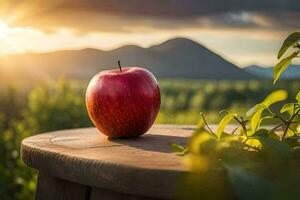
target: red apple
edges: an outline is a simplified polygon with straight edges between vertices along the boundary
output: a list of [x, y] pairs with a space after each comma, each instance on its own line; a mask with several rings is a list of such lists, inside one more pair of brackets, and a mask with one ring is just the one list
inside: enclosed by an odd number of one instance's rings
[[86, 104], [89, 115], [94, 125], [104, 134], [111, 138], [124, 138], [135, 137], [143, 134], [151, 127], [155, 120], [159, 110], [161, 101], [160, 94], [160, 90], [157, 82], [153, 74], [147, 70], [139, 67], [127, 67], [121, 68], [119, 63], [119, 69], [103, 71], [94, 76], [90, 82], [86, 92]]

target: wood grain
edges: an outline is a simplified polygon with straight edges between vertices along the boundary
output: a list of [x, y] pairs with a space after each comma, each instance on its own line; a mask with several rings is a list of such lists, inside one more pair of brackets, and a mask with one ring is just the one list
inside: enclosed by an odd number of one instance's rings
[[36, 195], [36, 200], [85, 200], [90, 199], [91, 188], [87, 186], [85, 186], [65, 180], [58, 178], [53, 177], [48, 175], [47, 172], [40, 172], [38, 176], [37, 188]]
[[188, 171], [182, 166], [181, 157], [172, 153], [171, 144], [174, 143], [185, 145], [188, 138], [193, 132], [193, 126], [156, 125], [152, 128], [144, 135], [140, 137], [131, 139], [108, 139], [94, 128], [79, 129], [59, 131], [36, 135], [28, 138], [22, 141], [21, 150], [23, 161], [28, 165], [34, 168], [45, 172], [49, 175], [84, 185], [101, 188], [128, 194], [169, 199], [173, 199], [174, 192], [177, 185], [177, 178]]

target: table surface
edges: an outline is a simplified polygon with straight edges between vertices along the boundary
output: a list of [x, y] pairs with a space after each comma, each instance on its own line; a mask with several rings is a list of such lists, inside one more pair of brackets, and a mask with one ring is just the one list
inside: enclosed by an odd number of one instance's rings
[[135, 193], [143, 195], [147, 195], [155, 193], [160, 194], [162, 188], [167, 198], [173, 191], [179, 174], [186, 173], [186, 169], [182, 166], [182, 157], [173, 153], [171, 146], [173, 142], [182, 145], [186, 145], [188, 138], [193, 133], [194, 126], [160, 125], [154, 125], [147, 133], [140, 137], [128, 139], [109, 139], [94, 128], [89, 128], [65, 130], [35, 135], [27, 138], [22, 141], [21, 149], [22, 159], [27, 165], [53, 176], [61, 178], [82, 184], [116, 190], [122, 192]]
[[[61, 157], [68, 160], [70, 165], [75, 161], [79, 159], [85, 162], [86, 165], [91, 164], [95, 165], [100, 164], [102, 169], [107, 164], [110, 168], [113, 166], [117, 168], [127, 167], [160, 170], [175, 170], [180, 171], [185, 170], [181, 164], [182, 157], [179, 156], [172, 152], [172, 143], [186, 145], [188, 137], [190, 136], [193, 130], [193, 126], [159, 125], [154, 125], [147, 133], [140, 137], [128, 139], [109, 139], [94, 128], [75, 129], [58, 131], [35, 135], [27, 138], [22, 141], [22, 150], [27, 151], [28, 150], [43, 153], [45, 158], [48, 156], [49, 160], [52, 164]], [[23, 156], [25, 163], [30, 162], [33, 160], [28, 160]]]

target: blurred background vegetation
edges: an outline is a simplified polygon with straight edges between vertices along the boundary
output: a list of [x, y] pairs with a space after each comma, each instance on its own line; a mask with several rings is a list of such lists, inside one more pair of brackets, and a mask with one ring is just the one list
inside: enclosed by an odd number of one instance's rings
[[[85, 127], [92, 125], [87, 115], [85, 107], [84, 98], [87, 82], [62, 79], [58, 81], [54, 82], [45, 82], [24, 90], [24, 87], [19, 85], [13, 85], [1, 89], [0, 104], [0, 157], [1, 161], [0, 168], [0, 195], [1, 199], [33, 199], [35, 190], [36, 176], [37, 175], [35, 171], [25, 166], [20, 159], [19, 153], [21, 140], [31, 135], [44, 132], [62, 129]], [[269, 92], [279, 88], [287, 90], [291, 98], [295, 96], [299, 86], [300, 80], [290, 80], [282, 81], [278, 84], [274, 85], [269, 81], [218, 81], [167, 79], [159, 80], [162, 94], [162, 106], [158, 117], [156, 123], [196, 124], [199, 118], [199, 113], [203, 112], [211, 123], [216, 123], [219, 119], [219, 114], [217, 111], [222, 109], [233, 110], [242, 113], [257, 102], [261, 101]]]

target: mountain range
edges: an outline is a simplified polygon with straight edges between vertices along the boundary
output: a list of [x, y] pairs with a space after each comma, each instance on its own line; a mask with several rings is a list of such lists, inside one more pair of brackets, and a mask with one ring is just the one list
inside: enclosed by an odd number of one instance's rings
[[29, 80], [32, 79], [42, 79], [62, 77], [73, 78], [83, 80], [88, 80], [94, 75], [100, 71], [105, 70], [112, 69], [117, 67], [117, 61], [120, 60], [123, 66], [142, 66], [148, 69], [158, 78], [181, 78], [204, 79], [218, 79], [243, 80], [256, 79], [256, 76], [238, 67], [202, 45], [189, 39], [183, 38], [175, 38], [147, 48], [131, 45], [124, 46], [110, 51], [104, 51], [90, 48], [78, 50], [66, 50], [47, 53], [29, 53], [5, 56], [0, 58], [0, 76], [4, 79], [8, 79], [12, 76]]
[[[258, 77], [264, 79], [273, 79], [273, 67], [263, 67], [255, 65], [252, 65], [244, 68], [245, 71]], [[299, 79], [300, 77], [300, 65], [291, 65], [282, 73], [281, 78], [282, 79]]]

